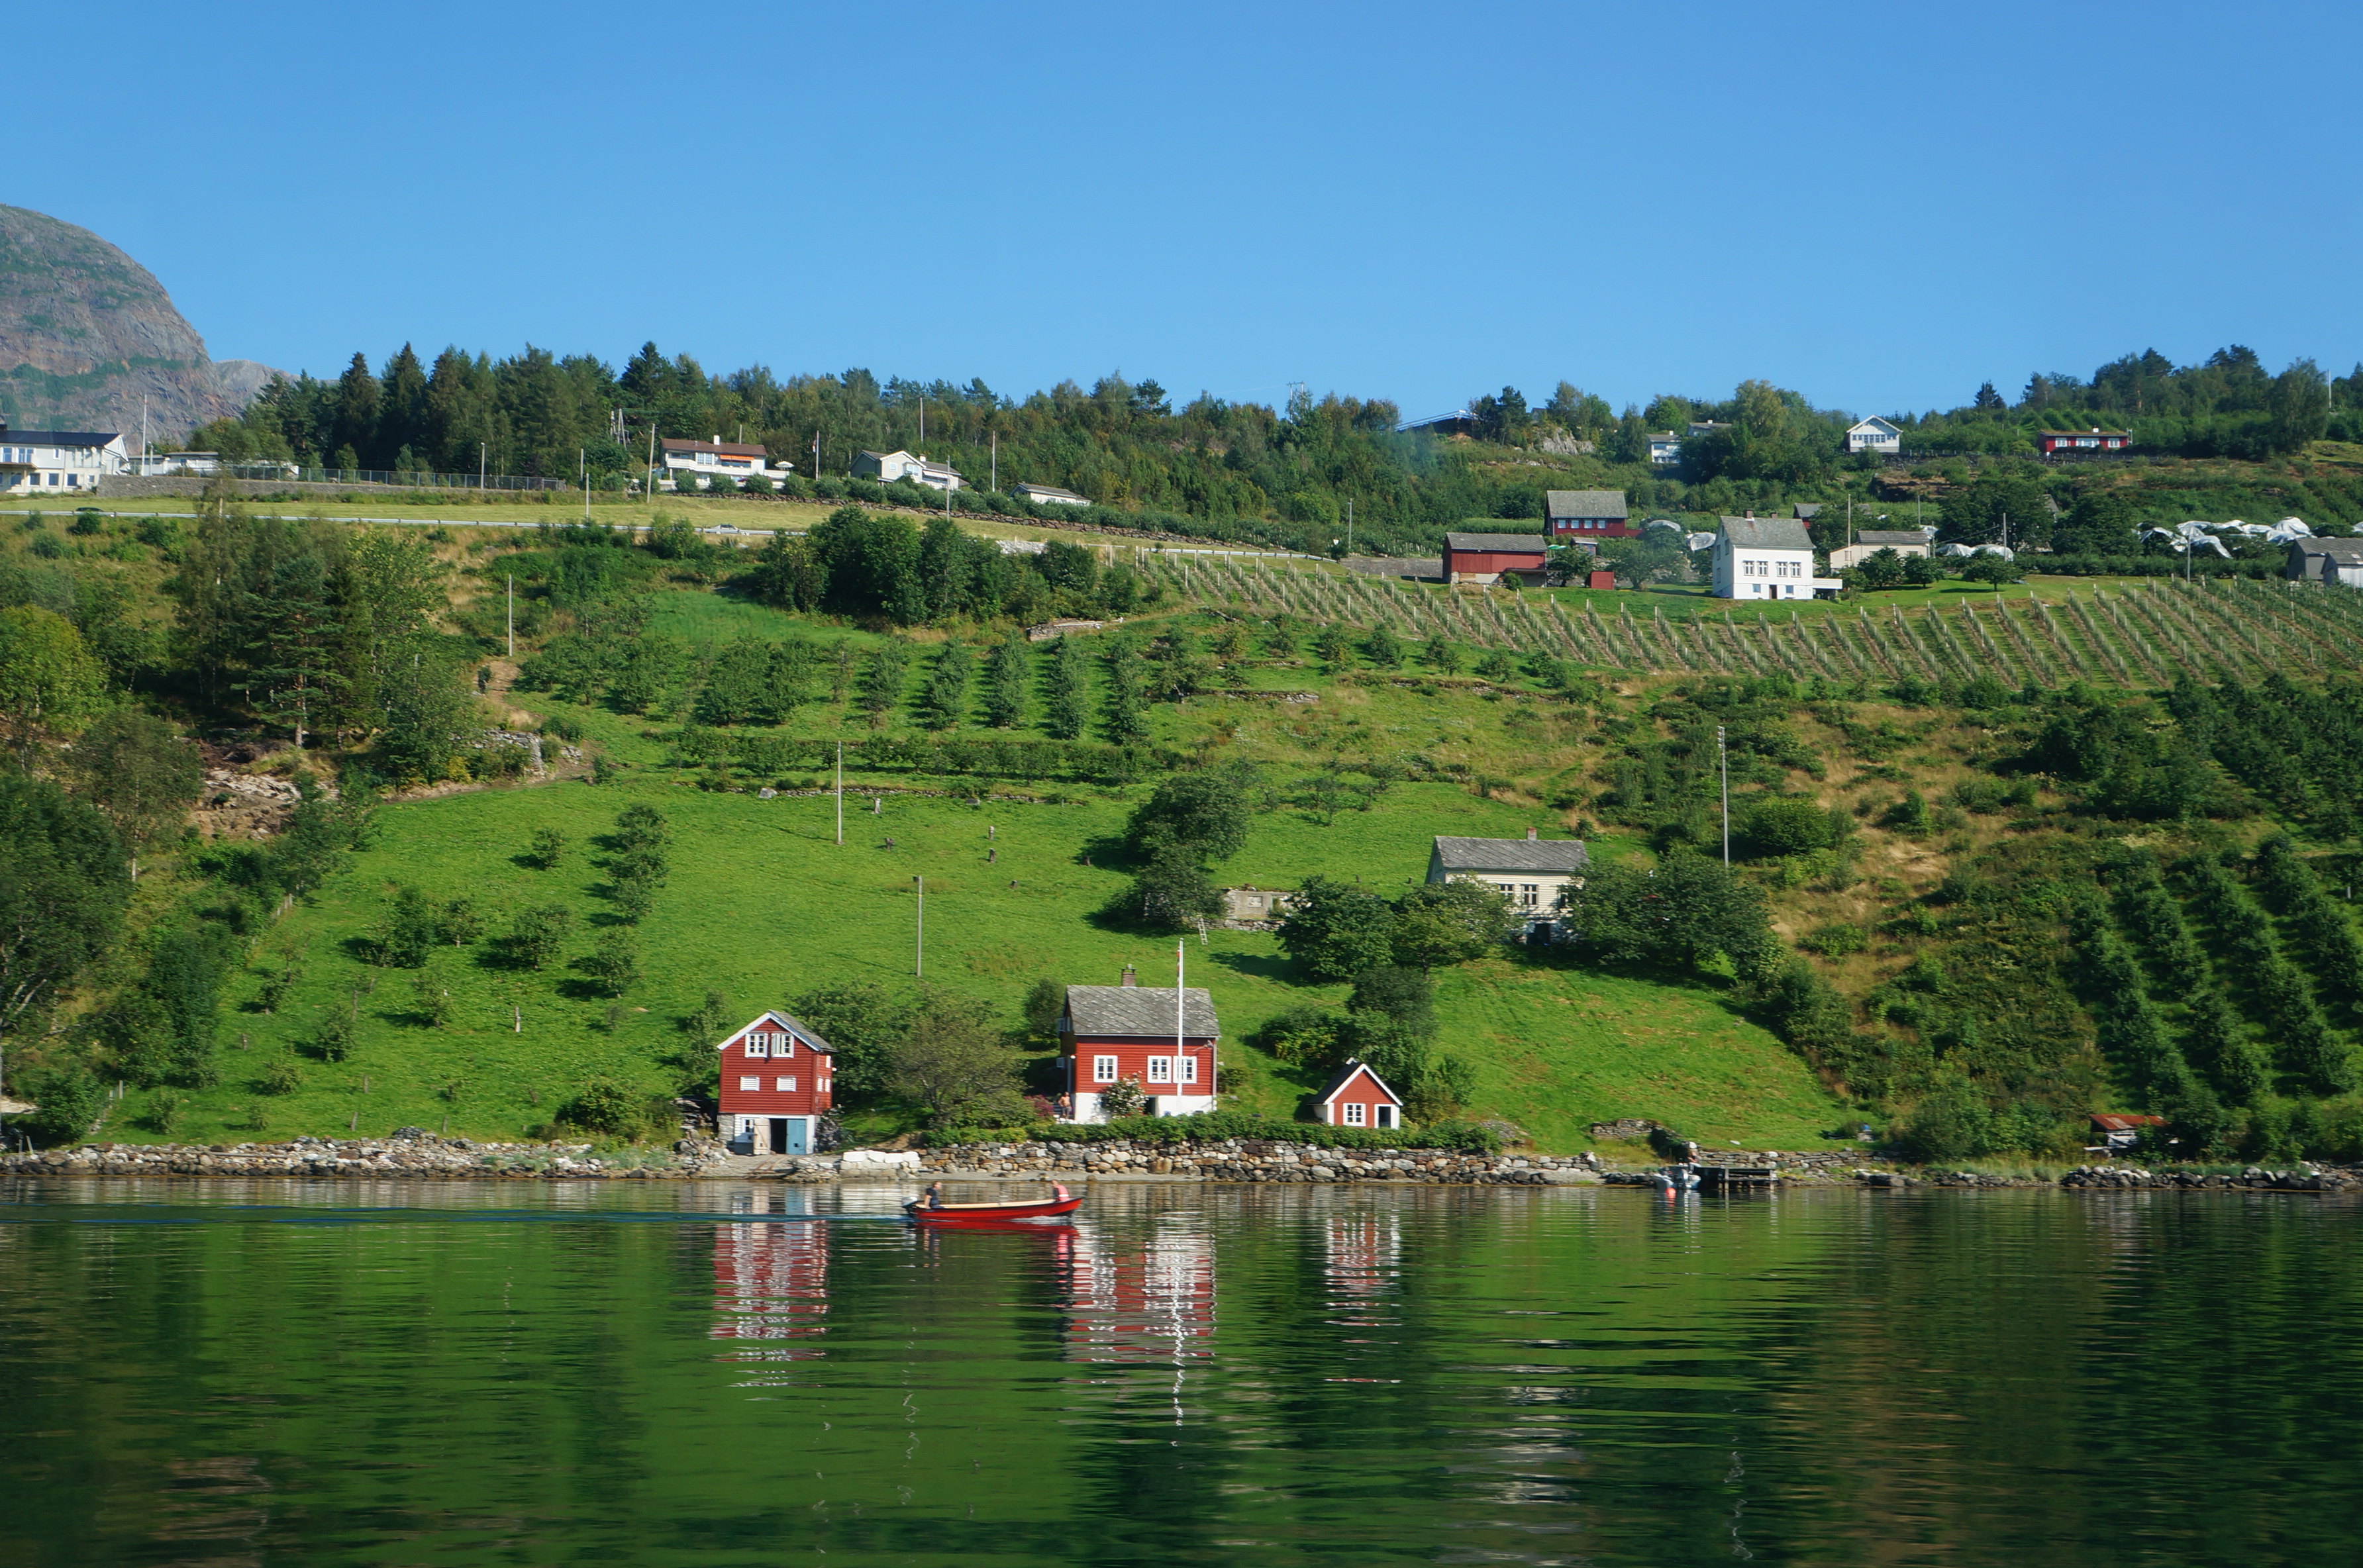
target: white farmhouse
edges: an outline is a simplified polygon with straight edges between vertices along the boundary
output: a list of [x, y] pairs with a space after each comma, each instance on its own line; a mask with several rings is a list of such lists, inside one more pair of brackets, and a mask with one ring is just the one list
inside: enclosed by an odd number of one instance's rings
[[767, 466], [767, 449], [760, 445], [722, 442], [717, 435], [710, 441], [666, 438], [660, 443], [664, 479], [671, 480], [678, 491], [695, 490], [699, 480], [727, 479], [737, 484], [755, 476], [775, 482], [792, 470], [792, 464], [774, 469]]
[[1020, 481], [1011, 486], [1011, 493], [1019, 499], [1037, 504], [1076, 505], [1091, 505], [1090, 498], [1059, 487]]
[[1504, 894], [1514, 911], [1531, 923], [1548, 917], [1559, 902], [1561, 892], [1570, 886], [1580, 889], [1588, 867], [1588, 849], [1581, 840], [1542, 841], [1531, 828], [1525, 841], [1436, 835], [1426, 880], [1432, 885], [1461, 879], [1486, 883]]
[[1809, 599], [1818, 591], [1838, 591], [1845, 585], [1838, 580], [1814, 576], [1814, 547], [1803, 524], [1794, 519], [1756, 518], [1751, 514], [1740, 518], [1723, 516], [1713, 556], [1712, 591], [1715, 597], [1736, 600]]
[[1899, 454], [1901, 449], [1901, 431], [1886, 419], [1873, 416], [1853, 425], [1846, 432], [1846, 449], [1849, 455], [1866, 452], [1882, 456]]
[[1828, 564], [1834, 571], [1858, 566], [1882, 549], [1893, 550], [1898, 556], [1929, 556], [1932, 529], [1916, 528], [1902, 530], [1858, 530], [1853, 543], [1829, 553]]
[[87, 496], [94, 493], [102, 478], [127, 473], [130, 461], [119, 433], [60, 431], [14, 431], [0, 418], [0, 495]]
[[907, 478], [919, 485], [941, 491], [958, 491], [964, 482], [963, 477], [948, 465], [937, 463], [900, 449], [885, 455], [863, 449], [857, 453], [854, 463], [855, 475], [890, 484]]

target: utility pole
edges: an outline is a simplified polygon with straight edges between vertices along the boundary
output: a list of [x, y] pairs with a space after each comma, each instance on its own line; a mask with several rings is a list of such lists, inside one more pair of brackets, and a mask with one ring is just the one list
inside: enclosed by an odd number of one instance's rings
[[836, 812], [836, 843], [840, 847], [844, 842], [843, 808], [842, 743], [838, 741], [836, 750], [836, 784], [835, 792]]
[[917, 901], [915, 929], [915, 979], [923, 976], [924, 942], [924, 876], [914, 875], [915, 889]]
[[507, 575], [507, 657], [514, 660], [514, 574]]
[[583, 491], [583, 520], [586, 525], [591, 522], [590, 494], [587, 477], [587, 447], [579, 449], [581, 468], [581, 481]]
[[1181, 1090], [1184, 1071], [1182, 1064], [1187, 1055], [1185, 1041], [1186, 992], [1184, 981], [1184, 962], [1186, 951], [1186, 937], [1177, 940], [1177, 960], [1176, 1045], [1174, 1062], [1171, 1070], [1171, 1081], [1176, 1093]]
[[998, 491], [997, 474], [997, 428], [990, 433], [991, 447], [991, 475], [989, 488], [994, 491]]
[[1354, 506], [1354, 498], [1349, 494], [1348, 504], [1348, 519], [1347, 552], [1349, 558], [1353, 554]]
[[1718, 724], [1716, 732], [1722, 804], [1723, 862], [1727, 870], [1730, 863], [1730, 831], [1726, 734], [1725, 727]]
[[485, 488], [488, 476], [488, 444], [480, 442], [480, 491]]
[[813, 456], [812, 477], [816, 480], [821, 476], [821, 435], [816, 427], [813, 441]]

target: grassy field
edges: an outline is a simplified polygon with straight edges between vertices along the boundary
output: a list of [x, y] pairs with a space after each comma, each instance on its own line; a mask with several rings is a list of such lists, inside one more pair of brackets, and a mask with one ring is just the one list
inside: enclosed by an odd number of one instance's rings
[[[1121, 828], [1122, 800], [1049, 805], [892, 796], [878, 814], [851, 808], [840, 847], [830, 798], [713, 793], [649, 780], [603, 788], [574, 781], [476, 792], [383, 807], [376, 841], [348, 873], [280, 923], [233, 996], [221, 1086], [191, 1095], [172, 1136], [206, 1143], [349, 1128], [380, 1134], [407, 1123], [493, 1138], [522, 1136], [588, 1078], [609, 1076], [656, 1095], [676, 1088], [693, 1056], [680, 1025], [711, 988], [747, 1015], [822, 984], [911, 981], [919, 913], [914, 878], [925, 878], [925, 978], [990, 1000], [1008, 1016], [1035, 979], [1111, 984], [1128, 962], [1150, 983], [1171, 983], [1175, 942], [1104, 926], [1091, 917], [1126, 881], [1092, 846]], [[1511, 1116], [1553, 1149], [1581, 1146], [1591, 1120], [1651, 1114], [1714, 1137], [1793, 1147], [1835, 1125], [1839, 1112], [1792, 1055], [1700, 992], [1502, 958], [1448, 974], [1439, 993], [1445, 1047], [1467, 1054], [1480, 1070], [1478, 1113]], [[640, 936], [644, 980], [616, 1003], [575, 970], [505, 967], [494, 944], [437, 954], [422, 972], [372, 966], [364, 944], [399, 884], [474, 900], [497, 934], [522, 908], [558, 903], [574, 915], [569, 957], [580, 957], [612, 921], [589, 847], [625, 804], [655, 803], [673, 830], [672, 874]], [[1226, 877], [1269, 886], [1359, 870], [1387, 888], [1421, 876], [1431, 833], [1515, 834], [1535, 814], [1442, 786], [1405, 786], [1378, 808], [1321, 827], [1288, 809], [1266, 814]], [[1189, 981], [1212, 989], [1224, 1023], [1226, 1088], [1241, 1108], [1287, 1116], [1309, 1082], [1239, 1042], [1272, 1014], [1311, 1001], [1341, 1001], [1344, 986], [1300, 986], [1270, 934], [1217, 931], [1188, 941]], [[359, 1046], [345, 1062], [319, 1061], [305, 1050], [322, 1018], [359, 995]], [[299, 956], [304, 978], [275, 1013], [253, 1011], [262, 974]], [[564, 832], [572, 847], [557, 869], [540, 870], [524, 852], [536, 828]], [[452, 994], [451, 1021], [429, 1027], [411, 988], [418, 975]], [[261, 1088], [271, 1063], [293, 1059], [302, 1077], [293, 1093]], [[149, 1102], [135, 1091], [107, 1135], [154, 1137], [127, 1125]]]

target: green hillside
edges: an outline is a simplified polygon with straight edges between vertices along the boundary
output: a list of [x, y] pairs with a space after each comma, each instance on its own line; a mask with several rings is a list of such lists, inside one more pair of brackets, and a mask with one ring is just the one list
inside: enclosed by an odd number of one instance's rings
[[[8, 1021], [10, 1089], [69, 1101], [78, 1082], [109, 1085], [105, 1136], [213, 1142], [414, 1124], [501, 1138], [547, 1127], [594, 1085], [648, 1103], [704, 1084], [708, 992], [735, 1018], [830, 987], [910, 989], [918, 878], [926, 878], [926, 979], [1014, 1030], [1033, 986], [1170, 974], [1178, 931], [1225, 1018], [1225, 1086], [1241, 1110], [1286, 1116], [1322, 1066], [1284, 1056], [1312, 1008], [1352, 1039], [1348, 977], [1320, 979], [1275, 934], [1140, 919], [1126, 822], [1168, 780], [1235, 779], [1248, 811], [1244, 845], [1198, 864], [1211, 881], [1301, 888], [1313, 878], [1395, 899], [1423, 876], [1431, 834], [1584, 836], [1594, 853], [1580, 943], [1437, 962], [1429, 1059], [1460, 1064], [1433, 1113], [1503, 1119], [1564, 1150], [1595, 1120], [1651, 1116], [1702, 1139], [1797, 1148], [1868, 1120], [1931, 1158], [2073, 1151], [2091, 1109], [2156, 1109], [2193, 1153], [2251, 1156], [2352, 1145], [2363, 959], [2346, 900], [2357, 822], [2344, 797], [2363, 734], [2346, 596], [2256, 586], [2035, 580], [1997, 600], [1951, 582], [1893, 600], [1732, 613], [1686, 596], [1420, 591], [1328, 570], [1177, 564], [1154, 554], [1061, 558], [960, 558], [930, 535], [952, 580], [1072, 615], [1132, 605], [1123, 627], [1072, 640], [1076, 718], [1059, 718], [1058, 643], [998, 655], [1008, 624], [951, 606], [922, 625], [830, 605], [849, 576], [800, 612], [768, 604], [800, 558], [593, 535], [388, 531], [244, 518], [220, 508], [194, 530], [102, 520], [89, 533], [14, 530], [1, 564], [17, 773], [6, 777], [18, 908], [41, 895], [40, 864], [93, 866], [86, 947]], [[120, 715], [145, 709], [204, 736], [220, 778], [342, 779], [345, 801], [299, 807], [291, 830], [259, 842], [219, 781], [185, 836], [178, 806], [139, 813], [94, 756], [136, 754]], [[665, 865], [640, 909], [619, 894], [617, 817], [636, 807], [662, 815]], [[458, 899], [471, 906], [449, 942], [390, 957], [389, 933]], [[540, 968], [507, 940], [522, 912], [557, 907], [568, 928]], [[924, 1124], [926, 1111], [888, 1088], [852, 1113], [871, 1135]], [[1025, 701], [993, 727], [988, 658], [1022, 658]], [[476, 745], [485, 725], [538, 729], [553, 771], [532, 776], [518, 745]], [[1726, 732], [1736, 871], [1722, 881], [1717, 724]], [[821, 782], [843, 743], [849, 793], [844, 845]], [[101, 804], [129, 844], [70, 832], [79, 801]], [[793, 548], [892, 545], [867, 521]], [[501, 657], [509, 579], [520, 584], [519, 659]], [[145, 856], [115, 912], [102, 905], [128, 846]], [[316, 642], [293, 647], [284, 628], [317, 602]], [[631, 974], [595, 970], [624, 944]]]

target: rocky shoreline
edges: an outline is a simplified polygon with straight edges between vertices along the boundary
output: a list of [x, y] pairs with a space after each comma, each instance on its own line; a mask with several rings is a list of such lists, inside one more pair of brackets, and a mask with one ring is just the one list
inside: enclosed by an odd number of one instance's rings
[[[383, 1139], [298, 1138], [285, 1143], [198, 1146], [104, 1143], [0, 1156], [0, 1175], [357, 1177], [415, 1179], [767, 1180], [813, 1184], [849, 1180], [1074, 1180], [1315, 1184], [1385, 1183], [1469, 1186], [1658, 1186], [1658, 1167], [1616, 1168], [1592, 1155], [1470, 1154], [1434, 1149], [1348, 1149], [1259, 1140], [1180, 1143], [1109, 1142], [965, 1144], [919, 1151], [855, 1149], [822, 1155], [756, 1159], [734, 1155], [710, 1140], [686, 1139], [668, 1150], [600, 1155], [591, 1144], [483, 1143], [406, 1129]], [[1972, 1172], [1869, 1165], [1853, 1153], [1703, 1154], [1701, 1165], [1747, 1170], [1758, 1186], [1976, 1188], [2049, 1187], [2086, 1190], [2202, 1190], [2363, 1191], [2363, 1170], [2313, 1164], [2280, 1170], [2254, 1165], [2236, 1175], [2083, 1165], [2054, 1182]]]

